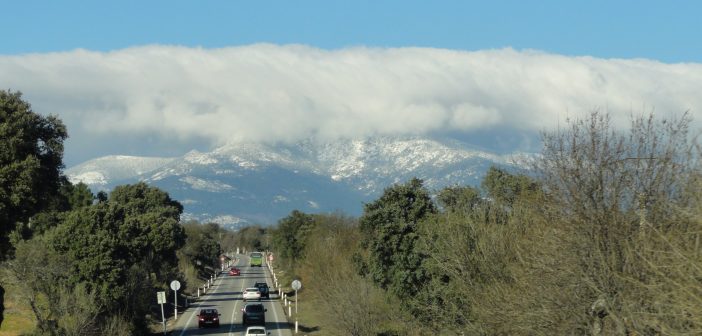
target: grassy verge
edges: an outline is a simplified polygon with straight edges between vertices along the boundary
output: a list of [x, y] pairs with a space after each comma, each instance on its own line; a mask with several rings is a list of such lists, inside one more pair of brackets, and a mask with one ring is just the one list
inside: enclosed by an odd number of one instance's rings
[[[305, 298], [304, 293], [299, 292], [300, 298], [292, 297], [292, 308], [293, 316], [292, 321], [293, 331], [294, 333], [294, 322], [297, 317], [298, 322], [299, 332], [303, 335], [331, 335], [330, 330], [326, 330], [322, 324], [322, 317], [323, 312], [315, 308], [319, 305], [315, 304], [314, 298]], [[295, 316], [295, 300], [298, 300], [298, 314]]]
[[[22, 305], [20, 301], [10, 295], [6, 295], [4, 305], [5, 305], [4, 318], [1, 326], [0, 324], [0, 336], [16, 336], [33, 332], [35, 328], [35, 320], [30, 308], [26, 306]], [[12, 293], [12, 288], [6, 288], [8, 293]]]

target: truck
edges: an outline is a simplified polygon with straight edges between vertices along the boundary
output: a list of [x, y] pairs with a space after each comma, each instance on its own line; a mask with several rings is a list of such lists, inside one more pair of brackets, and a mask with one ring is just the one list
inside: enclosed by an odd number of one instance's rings
[[263, 254], [260, 252], [252, 252], [250, 255], [250, 265], [251, 267], [256, 266], [261, 267], [263, 263]]

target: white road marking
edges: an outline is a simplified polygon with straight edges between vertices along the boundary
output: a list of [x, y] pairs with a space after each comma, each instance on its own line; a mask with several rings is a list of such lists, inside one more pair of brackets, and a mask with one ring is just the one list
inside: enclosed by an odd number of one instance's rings
[[[229, 333], [231, 335], [233, 331], [235, 324], [234, 319], [235, 321], [235, 315], [237, 311], [237, 307], [240, 301], [238, 299], [235, 303], [231, 318], [231, 321]], [[241, 285], [240, 292], [243, 292], [245, 285], [244, 281], [242, 281]], [[243, 327], [243, 322], [242, 325]]]

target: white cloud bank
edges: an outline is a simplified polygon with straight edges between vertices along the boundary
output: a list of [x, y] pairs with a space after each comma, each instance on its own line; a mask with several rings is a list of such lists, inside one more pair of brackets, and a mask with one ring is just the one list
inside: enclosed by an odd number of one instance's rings
[[168, 137], [201, 137], [218, 144], [236, 141], [292, 141], [312, 137], [324, 139], [384, 134], [399, 135], [480, 130], [496, 127], [526, 131], [552, 129], [567, 118], [598, 108], [609, 110], [617, 123], [626, 123], [630, 114], [653, 110], [660, 115], [677, 114], [690, 110], [697, 121], [702, 120], [702, 64], [668, 64], [642, 59], [600, 59], [588, 57], [570, 57], [539, 52], [507, 49], [471, 52], [423, 48], [380, 49], [376, 48], [352, 48], [329, 51], [299, 45], [281, 46], [263, 44], [219, 49], [206, 49], [166, 46], [145, 46], [104, 53], [81, 50], [57, 53], [0, 56], [0, 82], [2, 87], [22, 91], [37, 112], [58, 114], [72, 130], [85, 134], [151, 134]]

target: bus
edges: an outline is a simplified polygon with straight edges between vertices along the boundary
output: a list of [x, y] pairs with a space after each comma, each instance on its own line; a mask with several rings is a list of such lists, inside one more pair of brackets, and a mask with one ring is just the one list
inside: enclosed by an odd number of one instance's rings
[[250, 265], [251, 267], [256, 266], [261, 267], [263, 262], [263, 254], [260, 252], [252, 252], [250, 255]]

